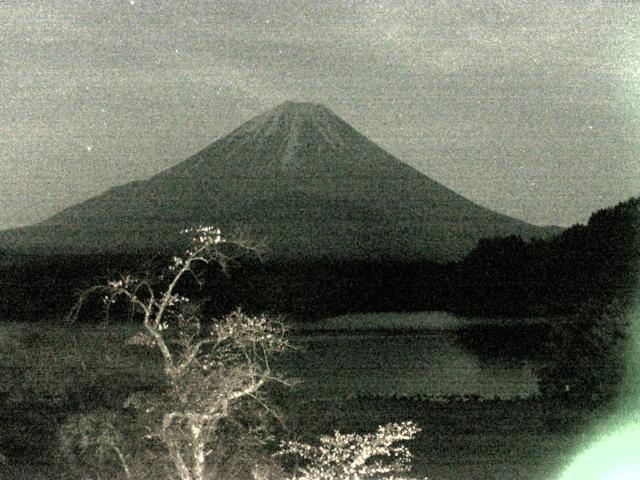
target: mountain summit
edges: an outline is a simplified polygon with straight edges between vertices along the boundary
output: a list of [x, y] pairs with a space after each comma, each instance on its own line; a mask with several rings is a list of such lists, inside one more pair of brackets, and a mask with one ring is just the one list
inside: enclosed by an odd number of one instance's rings
[[405, 165], [381, 150], [372, 152], [374, 145], [322, 104], [286, 102], [277, 107], [247, 122], [227, 136], [211, 145], [187, 160], [161, 174], [186, 178], [201, 178], [203, 174], [218, 177], [233, 177], [236, 181], [239, 177], [288, 179], [303, 184], [310, 188], [320, 179], [388, 175]]
[[17, 250], [70, 252], [103, 251], [142, 251], [173, 248], [180, 229], [199, 224], [217, 225], [227, 232], [240, 228], [265, 241], [272, 255], [291, 258], [314, 257], [374, 257], [455, 259], [469, 251], [480, 238], [516, 234], [526, 238], [545, 237], [558, 232], [555, 228], [537, 227], [479, 206], [432, 180], [396, 158], [358, 132], [326, 107], [319, 104], [286, 102], [247, 122], [186, 160], [145, 181], [126, 184], [69, 208], [34, 226], [1, 232], [0, 245]]

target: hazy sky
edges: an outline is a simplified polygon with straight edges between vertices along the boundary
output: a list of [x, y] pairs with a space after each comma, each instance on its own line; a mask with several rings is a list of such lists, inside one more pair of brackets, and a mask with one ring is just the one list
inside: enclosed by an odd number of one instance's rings
[[598, 1], [391, 1], [329, 0], [299, 1], [63, 0], [1, 0], [0, 11], [0, 228], [29, 224], [117, 184], [148, 177], [188, 157], [249, 118], [288, 99], [323, 103], [393, 154], [438, 181], [478, 203], [534, 223], [567, 225], [586, 221], [591, 211], [640, 194], [640, 2], [626, 0]]

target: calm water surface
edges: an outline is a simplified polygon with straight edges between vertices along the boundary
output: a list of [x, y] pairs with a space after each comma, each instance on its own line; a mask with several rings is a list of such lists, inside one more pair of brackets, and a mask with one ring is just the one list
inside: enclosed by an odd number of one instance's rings
[[475, 394], [488, 398], [498, 397], [509, 398], [517, 395], [525, 397], [537, 394], [538, 390], [534, 368], [539, 361], [520, 355], [502, 356], [481, 355], [466, 347], [456, 332], [448, 331], [429, 331], [416, 333], [386, 334], [382, 332], [366, 332], [315, 333], [294, 335], [291, 340], [301, 349], [288, 353], [280, 362], [281, 371], [303, 382], [297, 387], [319, 398], [331, 398], [357, 394], [410, 395], [424, 395], [435, 396]]

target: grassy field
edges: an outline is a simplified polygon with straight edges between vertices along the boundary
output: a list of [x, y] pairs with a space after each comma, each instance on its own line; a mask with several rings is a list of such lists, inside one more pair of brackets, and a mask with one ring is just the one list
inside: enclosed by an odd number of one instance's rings
[[[392, 421], [413, 420], [424, 429], [411, 446], [416, 472], [433, 480], [486, 479], [553, 479], [584, 442], [594, 415], [556, 403], [539, 400], [437, 403], [407, 399], [338, 399], [331, 401], [317, 401], [293, 390], [281, 397], [299, 435], [310, 440], [336, 429], [343, 431], [372, 431], [380, 424]], [[136, 330], [134, 325], [101, 326], [6, 323], [0, 326], [0, 408], [0, 449], [9, 460], [9, 466], [0, 469], [1, 478], [58, 478], [61, 468], [57, 462], [56, 437], [59, 427], [70, 414], [119, 407], [130, 393], [155, 387], [161, 379], [156, 355], [142, 347], [126, 345], [125, 340]]]

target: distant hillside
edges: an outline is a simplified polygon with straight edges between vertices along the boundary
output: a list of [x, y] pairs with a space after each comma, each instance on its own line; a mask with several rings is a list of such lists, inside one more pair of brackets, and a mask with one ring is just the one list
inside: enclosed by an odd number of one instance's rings
[[287, 102], [256, 117], [181, 163], [147, 180], [113, 188], [103, 194], [71, 207], [36, 225], [0, 232], [0, 248], [26, 252], [86, 253], [91, 252], [143, 252], [173, 249], [179, 241], [177, 234], [183, 228], [200, 224], [220, 226], [225, 232], [242, 230], [259, 239], [264, 239], [273, 258], [421, 258], [442, 261], [460, 258], [471, 250], [481, 238], [512, 235], [546, 238], [562, 230], [555, 227], [538, 227], [484, 208], [455, 193], [397, 159], [359, 133], [325, 107], [317, 104]]
[[526, 242], [516, 237], [484, 240], [457, 265], [458, 288], [455, 295], [460, 299], [455, 310], [489, 314], [514, 314], [526, 312], [533, 314], [552, 312], [561, 313], [573, 313], [583, 304], [607, 305], [615, 298], [626, 305], [637, 300], [638, 282], [640, 278], [640, 196], [593, 213], [586, 225], [574, 225], [559, 235], [544, 241]]

